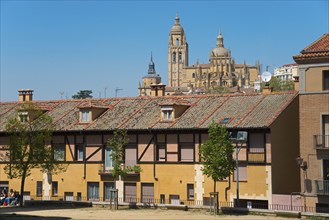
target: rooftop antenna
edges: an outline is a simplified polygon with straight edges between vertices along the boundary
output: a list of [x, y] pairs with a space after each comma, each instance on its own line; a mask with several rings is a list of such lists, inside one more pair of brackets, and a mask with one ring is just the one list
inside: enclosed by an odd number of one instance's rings
[[65, 92], [61, 91], [58, 93], [61, 95], [61, 99], [63, 99], [63, 95], [64, 93]]
[[117, 97], [117, 95], [118, 91], [122, 90], [124, 90], [120, 88], [116, 88], [115, 91], [115, 97]]
[[104, 90], [104, 98], [106, 98], [106, 91], [108, 87], [105, 87]]

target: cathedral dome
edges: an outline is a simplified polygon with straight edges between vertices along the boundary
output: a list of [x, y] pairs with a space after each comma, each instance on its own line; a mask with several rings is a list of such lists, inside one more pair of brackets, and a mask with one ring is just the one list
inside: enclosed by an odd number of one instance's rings
[[227, 56], [228, 54], [227, 49], [226, 49], [223, 47], [217, 47], [213, 49], [212, 52], [216, 57], [221, 56]]
[[172, 32], [184, 32], [184, 30], [182, 26], [180, 25], [180, 21], [178, 15], [176, 15], [175, 20], [175, 24], [172, 26], [171, 31]]

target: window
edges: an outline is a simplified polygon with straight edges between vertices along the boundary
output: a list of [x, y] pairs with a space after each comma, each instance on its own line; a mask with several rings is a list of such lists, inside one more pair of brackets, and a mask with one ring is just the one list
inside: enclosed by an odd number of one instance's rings
[[196, 74], [195, 76], [195, 73], [192, 73], [192, 78], [195, 78]]
[[194, 200], [194, 184], [187, 184], [187, 199], [190, 200]]
[[[239, 164], [238, 171], [239, 172], [238, 176], [238, 180], [241, 181], [247, 181], [247, 168], [246, 164]], [[234, 173], [234, 180], [235, 182], [237, 180], [236, 176], [237, 178], [237, 170], [235, 170]]]
[[114, 192], [111, 192], [111, 190], [115, 189], [115, 182], [104, 182], [104, 195], [105, 201], [114, 200], [115, 194]]
[[87, 199], [90, 200], [99, 200], [99, 183], [97, 182], [88, 182], [87, 185], [87, 195], [88, 195]]
[[152, 183], [142, 183], [141, 186], [141, 192], [142, 202], [145, 203], [153, 203], [154, 201], [154, 184]]
[[323, 147], [328, 149], [329, 147], [329, 115], [323, 115], [322, 118], [322, 124], [323, 128], [322, 132], [323, 136], [322, 134], [322, 139]]
[[184, 144], [180, 146], [180, 161], [183, 162], [194, 162], [194, 146], [191, 144]]
[[53, 181], [52, 184], [52, 196], [58, 196], [58, 182], [57, 181]]
[[181, 63], [182, 63], [182, 54], [183, 53], [179, 52], [178, 57], [178, 62]]
[[179, 39], [177, 37], [176, 42], [176, 46], [179, 46]]
[[105, 149], [105, 170], [110, 170], [112, 169], [114, 164], [113, 163], [112, 159], [111, 158], [111, 148], [107, 147]]
[[65, 159], [65, 145], [63, 144], [55, 144], [53, 148], [54, 160], [59, 161], [64, 161]]
[[231, 118], [229, 117], [225, 117], [221, 122], [221, 124], [227, 124], [229, 122]]
[[179, 205], [180, 203], [179, 195], [169, 195], [170, 204], [172, 204]]
[[173, 52], [172, 57], [172, 62], [175, 63], [176, 63], [176, 52]]
[[162, 111], [162, 120], [166, 121], [173, 120], [173, 110], [172, 108], [168, 109], [170, 108], [163, 108]]
[[74, 201], [74, 196], [73, 192], [64, 192], [64, 197], [65, 201]]
[[2, 192], [2, 190], [6, 190], [8, 193], [9, 187], [9, 181], [0, 181], [0, 192]]
[[42, 196], [42, 181], [37, 181], [36, 184], [36, 195], [38, 196]]
[[136, 202], [136, 198], [137, 192], [136, 183], [124, 183], [124, 201], [127, 202]]
[[324, 72], [323, 70], [323, 90], [329, 90], [329, 70], [325, 70]]
[[135, 147], [127, 147], [125, 150], [125, 164], [126, 168], [128, 166], [133, 166], [137, 164], [137, 148]]
[[90, 122], [90, 110], [86, 109], [82, 109], [81, 112], [81, 122]]
[[166, 160], [166, 146], [164, 145], [158, 145], [157, 148], [157, 161], [161, 162], [165, 162]]
[[76, 160], [81, 161], [83, 161], [84, 152], [83, 145], [76, 145]]
[[28, 112], [19, 112], [19, 118], [21, 122], [28, 122], [29, 117], [28, 116]]
[[164, 194], [160, 194], [160, 204], [165, 204], [166, 200], [165, 202], [165, 195]]

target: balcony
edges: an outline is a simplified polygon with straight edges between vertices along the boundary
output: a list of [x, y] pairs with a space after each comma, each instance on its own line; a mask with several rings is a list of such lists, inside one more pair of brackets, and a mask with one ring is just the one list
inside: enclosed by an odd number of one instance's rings
[[329, 135], [314, 135], [314, 147], [317, 149], [324, 149], [329, 150]]
[[325, 195], [329, 195], [329, 180], [314, 180], [315, 184], [315, 186], [316, 194]]
[[102, 164], [99, 166], [98, 173], [100, 175], [109, 175], [111, 176], [112, 174], [112, 170], [114, 169], [109, 168], [104, 166], [104, 164]]

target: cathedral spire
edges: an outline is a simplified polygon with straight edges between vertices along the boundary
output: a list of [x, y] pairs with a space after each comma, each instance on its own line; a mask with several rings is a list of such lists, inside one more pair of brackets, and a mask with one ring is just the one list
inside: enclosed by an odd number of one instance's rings
[[151, 58], [149, 64], [148, 74], [155, 74], [156, 73], [155, 70], [155, 65], [153, 61], [153, 56], [151, 51]]

